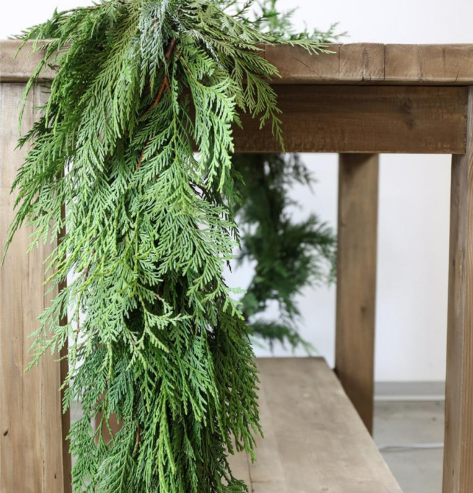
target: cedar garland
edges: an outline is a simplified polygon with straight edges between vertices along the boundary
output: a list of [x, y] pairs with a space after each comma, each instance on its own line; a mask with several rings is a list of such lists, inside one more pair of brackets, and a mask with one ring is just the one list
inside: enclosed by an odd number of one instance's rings
[[[48, 260], [48, 284], [52, 287], [70, 281], [41, 316], [31, 353], [34, 366], [45, 352], [59, 353], [70, 340], [68, 356], [69, 371], [63, 387], [65, 410], [78, 398], [84, 415], [70, 427], [71, 452], [76, 458], [73, 475], [73, 492], [128, 493], [242, 493], [248, 488], [230, 472], [226, 454], [244, 450], [253, 455], [254, 433], [260, 433], [256, 390], [258, 378], [246, 323], [223, 276], [223, 267], [240, 241], [231, 206], [237, 199], [232, 166], [232, 124], [239, 123], [239, 112], [246, 112], [270, 125], [282, 144], [282, 133], [275, 93], [267, 81], [278, 73], [260, 54], [259, 44], [289, 42], [315, 52], [324, 50], [320, 38], [302, 35], [295, 38], [262, 29], [264, 19], [249, 19], [249, 3], [235, 12], [233, 1], [193, 0], [108, 0], [96, 5], [53, 14], [50, 20], [25, 32], [22, 39], [45, 40], [37, 47], [45, 54], [26, 90], [26, 95], [45, 65], [58, 67], [42, 117], [19, 142], [33, 144], [13, 185], [18, 192], [17, 213], [7, 245], [17, 229], [27, 222], [35, 227], [32, 246], [66, 232]], [[113, 414], [123, 425], [107, 444], [101, 435]], [[90, 424], [101, 415], [96, 431]], [[193, 154], [194, 142], [200, 153]], [[61, 322], [69, 312], [68, 323]]]

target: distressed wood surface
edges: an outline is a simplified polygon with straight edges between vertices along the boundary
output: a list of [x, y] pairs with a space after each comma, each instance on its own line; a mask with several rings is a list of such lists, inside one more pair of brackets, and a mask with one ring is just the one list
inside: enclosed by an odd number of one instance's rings
[[338, 227], [336, 332], [336, 372], [345, 390], [368, 430], [372, 433], [373, 419], [375, 317], [377, 244], [378, 200], [379, 155], [361, 154], [341, 154], [339, 160]]
[[[43, 54], [41, 51], [33, 51], [33, 41], [28, 42], [24, 48], [20, 52], [18, 51], [22, 42], [18, 40], [0, 40], [0, 82], [27, 82], [32, 75], [35, 69], [40, 62]], [[55, 71], [47, 67], [43, 71], [39, 79], [44, 81], [54, 79]]]
[[[311, 55], [304, 50], [296, 47], [267, 45], [262, 46], [262, 55], [278, 68], [281, 77], [273, 79], [273, 84], [399, 84], [422, 85], [473, 85], [473, 44], [410, 45], [365, 43], [355, 44], [333, 44], [326, 47], [334, 53], [329, 54]], [[41, 58], [41, 52], [31, 54], [32, 42], [14, 59], [21, 41], [15, 40], [1, 40], [0, 45], [0, 58], [1, 66], [0, 81], [24, 81], [29, 78]], [[42, 75], [42, 79], [50, 79], [55, 75], [52, 70], [46, 69]]]
[[[333, 45], [337, 53], [332, 55], [310, 55], [293, 47], [281, 46], [267, 46], [265, 56], [274, 63], [279, 59], [282, 78], [276, 82], [285, 84], [275, 86], [282, 115], [285, 144], [287, 152], [396, 153], [435, 153], [460, 154], [465, 152], [467, 87], [412, 87], [413, 67], [409, 57], [414, 48], [401, 45], [390, 45], [389, 51], [385, 45]], [[421, 64], [423, 72], [418, 76], [426, 79], [426, 67], [441, 65], [446, 72], [455, 70], [456, 80], [466, 81], [463, 72], [470, 65], [470, 49], [460, 48], [468, 45], [438, 45], [442, 48], [425, 45], [421, 51], [417, 45], [415, 53], [429, 53]], [[243, 114], [244, 129], [234, 128], [236, 152], [277, 152], [281, 149], [273, 136], [269, 125], [260, 131], [258, 122]], [[33, 54], [25, 48], [16, 60], [12, 58], [19, 41], [2, 42], [2, 80], [25, 80], [39, 60], [40, 53]], [[397, 77], [396, 73], [403, 73], [409, 86], [369, 87], [356, 86], [358, 76], [375, 81], [386, 74], [386, 68], [397, 64], [399, 68], [388, 71], [393, 80]], [[299, 66], [311, 73], [315, 69], [326, 84], [347, 83], [351, 86], [317, 85]], [[381, 55], [400, 51], [400, 56], [390, 56], [387, 66]], [[50, 70], [45, 72], [44, 78], [50, 78], [55, 74]], [[443, 62], [435, 64], [433, 60], [437, 58]], [[303, 81], [309, 85], [294, 85]]]
[[[1, 493], [70, 493], [70, 471], [67, 464], [68, 453], [64, 439], [68, 429], [68, 416], [62, 416], [60, 387], [61, 381], [61, 367], [48, 353], [28, 374], [24, 371], [29, 362], [29, 348], [32, 342], [29, 335], [38, 328], [37, 317], [50, 302], [55, 293], [46, 294], [46, 288], [43, 284], [44, 268], [43, 262], [51, 251], [52, 246], [42, 246], [27, 254], [31, 228], [25, 227], [16, 234], [1, 272], [0, 281], [0, 425]], [[18, 105], [24, 88], [23, 84], [0, 84], [1, 113], [0, 136], [0, 154], [1, 158], [0, 177], [0, 242], [3, 249], [9, 225], [13, 217], [13, 204], [15, 196], [10, 194], [10, 188], [17, 171], [23, 161], [26, 150], [15, 151], [18, 135]], [[34, 106], [44, 103], [44, 96], [39, 87], [30, 94], [21, 129], [24, 133], [30, 127], [37, 116]]]
[[[383, 460], [370, 436], [335, 376], [322, 358], [268, 358], [258, 360], [258, 366], [261, 373], [260, 406], [261, 419], [265, 438], [257, 440], [256, 463], [248, 462], [248, 472], [245, 476], [251, 479], [250, 490], [256, 493], [401, 493], [401, 490]], [[231, 465], [235, 463], [235, 458], [231, 458]], [[237, 467], [241, 470], [241, 461]]]
[[470, 87], [468, 110], [469, 116], [467, 151], [464, 156], [454, 156], [452, 164], [450, 234], [448, 328], [447, 357], [446, 409], [443, 493], [468, 493], [473, 491], [473, 92]]
[[473, 44], [415, 45], [361, 43], [352, 44], [330, 45], [329, 49], [336, 53], [312, 56], [300, 48], [285, 46], [265, 46], [265, 57], [278, 68], [281, 76], [279, 80], [274, 79], [274, 84], [396, 84], [423, 85], [473, 85]]
[[[282, 111], [284, 141], [288, 152], [388, 153], [438, 153], [453, 154], [465, 152], [467, 87], [422, 87], [310, 86], [296, 86], [286, 85], [276, 87], [278, 95], [278, 104]], [[259, 131], [259, 122], [243, 114], [243, 129], [235, 129], [234, 137], [236, 152], [279, 152], [280, 147], [272, 135], [270, 125]]]

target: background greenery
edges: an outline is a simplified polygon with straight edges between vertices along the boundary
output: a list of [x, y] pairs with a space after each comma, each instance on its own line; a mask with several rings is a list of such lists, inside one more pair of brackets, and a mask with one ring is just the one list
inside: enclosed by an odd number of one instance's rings
[[[291, 212], [300, 205], [291, 196], [291, 187], [297, 183], [309, 186], [315, 181], [298, 155], [270, 154], [242, 154], [233, 157], [234, 168], [241, 174], [242, 179], [237, 182], [243, 200], [237, 208], [237, 219], [242, 236], [242, 248], [238, 256], [239, 263], [250, 261], [254, 267], [254, 274], [242, 300], [242, 310], [254, 334], [271, 345], [276, 341], [289, 344], [292, 348], [302, 344], [310, 352], [310, 347], [299, 335], [300, 314], [297, 304], [297, 297], [305, 287], [316, 284], [329, 283], [333, 280], [336, 260], [336, 239], [333, 230], [312, 213], [303, 221], [295, 221]], [[279, 314], [276, 319], [268, 319], [266, 312], [272, 301], [276, 303]]]
[[[297, 299], [306, 287], [331, 283], [334, 279], [336, 263], [336, 236], [332, 228], [313, 214], [303, 221], [295, 221], [293, 211], [301, 206], [291, 193], [294, 184], [302, 184], [312, 188], [316, 181], [298, 154], [241, 154], [233, 157], [233, 166], [240, 176], [236, 182], [242, 201], [236, 205], [237, 220], [242, 236], [242, 248], [238, 256], [239, 266], [247, 260], [254, 268], [254, 273], [246, 292], [242, 299], [242, 309], [253, 335], [264, 340], [271, 348], [276, 340], [293, 348], [302, 345], [308, 352], [313, 348], [299, 335], [298, 326], [301, 322]], [[254, 14], [259, 30], [278, 32], [287, 40], [300, 39], [311, 39], [326, 43], [335, 42], [346, 34], [337, 31], [337, 24], [333, 24], [326, 32], [318, 30], [295, 32], [292, 23], [293, 10], [288, 12], [280, 12], [278, 0], [262, 0], [254, 3]], [[268, 317], [267, 310], [273, 301], [278, 306], [278, 316], [274, 320]]]

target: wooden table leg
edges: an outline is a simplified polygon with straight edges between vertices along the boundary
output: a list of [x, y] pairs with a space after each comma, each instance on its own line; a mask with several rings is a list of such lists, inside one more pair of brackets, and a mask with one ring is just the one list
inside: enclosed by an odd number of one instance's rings
[[473, 493], [473, 92], [471, 87], [469, 91], [467, 148], [465, 155], [453, 155], [452, 167], [450, 233], [448, 325], [446, 399], [445, 444], [443, 493]]
[[338, 231], [337, 299], [336, 336], [336, 372], [348, 396], [351, 400], [369, 431], [372, 432], [373, 416], [375, 313], [377, 242], [379, 156], [375, 154], [341, 154], [339, 160]]
[[[38, 328], [38, 316], [49, 304], [55, 293], [46, 294], [47, 288], [43, 283], [45, 266], [44, 262], [51, 252], [53, 245], [43, 245], [27, 253], [32, 227], [24, 227], [16, 235], [1, 270], [0, 281], [0, 374], [1, 378], [0, 397], [0, 448], [1, 468], [0, 491], [4, 493], [67, 493], [71, 492], [70, 459], [65, 438], [69, 428], [69, 414], [62, 415], [60, 386], [62, 380], [61, 369], [65, 371], [64, 364], [58, 364], [49, 353], [43, 356], [38, 366], [25, 374], [26, 368], [30, 360], [29, 349], [32, 341], [28, 336]], [[25, 151], [15, 150], [18, 136], [18, 109], [25, 84], [15, 83], [1, 83], [0, 88], [1, 111], [0, 116], [1, 165], [0, 170], [0, 243], [3, 249], [9, 225], [14, 215], [13, 206], [16, 197], [10, 194], [10, 189], [17, 170], [23, 162]], [[44, 89], [37, 87], [31, 93], [26, 105], [21, 131], [29, 130], [38, 114], [36, 107], [45, 103]]]

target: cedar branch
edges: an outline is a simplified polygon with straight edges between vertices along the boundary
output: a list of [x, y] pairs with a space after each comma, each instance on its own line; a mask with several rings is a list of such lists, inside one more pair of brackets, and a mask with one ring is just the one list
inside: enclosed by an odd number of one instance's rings
[[[157, 95], [155, 99], [149, 108], [145, 112], [142, 116], [145, 116], [157, 106], [160, 102], [164, 93], [164, 91], [167, 87], [169, 93], [171, 93], [171, 89], [169, 83], [167, 75], [167, 64], [174, 50], [176, 43], [176, 39], [172, 39], [172, 40], [166, 51], [165, 55], [166, 63], [166, 72]], [[141, 167], [145, 152], [149, 144], [150, 139], [148, 139], [141, 153], [137, 166], [138, 171]]]

